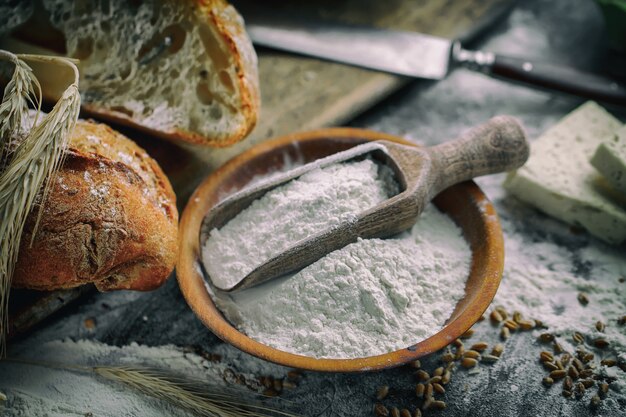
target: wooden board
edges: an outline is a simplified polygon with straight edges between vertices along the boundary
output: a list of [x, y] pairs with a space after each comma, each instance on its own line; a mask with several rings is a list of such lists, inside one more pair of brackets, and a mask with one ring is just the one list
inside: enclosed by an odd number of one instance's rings
[[[195, 147], [181, 148], [175, 145], [142, 140], [141, 144], [160, 162], [173, 184], [182, 207], [187, 198], [206, 175], [232, 157], [267, 138], [293, 132], [322, 127], [341, 125], [406, 84], [411, 79], [301, 56], [261, 48], [258, 52], [262, 104], [260, 117], [256, 127], [246, 140], [227, 149], [210, 149]], [[329, 19], [340, 22], [422, 32], [444, 37], [470, 39], [508, 11], [516, 3], [512, 0], [391, 0], [387, 1], [367, 0], [327, 0], [306, 2], [238, 0], [234, 2], [246, 19], [252, 20], [257, 16], [270, 12], [275, 15]]]
[[[157, 159], [172, 182], [177, 195], [179, 210], [183, 208], [190, 194], [209, 173], [237, 154], [267, 138], [292, 132], [343, 124], [407, 83], [410, 79], [315, 59], [261, 49], [258, 51], [262, 105], [261, 114], [255, 129], [245, 141], [226, 149], [210, 149], [195, 147], [183, 147], [151, 138], [117, 126], [119, 130], [135, 140]], [[305, 2], [238, 0], [233, 2], [245, 18], [251, 20], [268, 12], [297, 18], [322, 19], [387, 28], [416, 31], [451, 38], [471, 39], [512, 8], [515, 0], [386, 0], [322, 0]], [[11, 336], [22, 334], [36, 324], [68, 304], [93, 291], [93, 287], [87, 286], [82, 289], [45, 293], [19, 291], [12, 297], [10, 322]]]
[[85, 285], [80, 287], [68, 290], [45, 292], [26, 290], [12, 290], [10, 301], [10, 311], [8, 335], [10, 339], [23, 334], [48, 317], [62, 308], [79, 299], [87, 295], [96, 291], [94, 285]]

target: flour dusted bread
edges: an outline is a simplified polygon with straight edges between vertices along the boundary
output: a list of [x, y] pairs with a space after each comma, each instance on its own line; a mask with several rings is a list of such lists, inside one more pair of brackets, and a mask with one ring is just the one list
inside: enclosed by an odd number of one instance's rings
[[18, 261], [13, 279], [13, 287], [49, 290], [75, 287], [87, 283], [94, 283], [100, 291], [119, 289], [149, 290], [160, 286], [173, 271], [177, 250], [177, 212], [174, 193], [167, 179], [157, 164], [146, 152], [124, 136], [105, 125], [79, 120], [72, 134], [63, 166], [51, 182], [51, 187], [32, 246], [30, 244], [38, 207], [30, 213], [21, 242]]
[[[3, 47], [14, 52], [30, 51], [43, 52], [41, 48], [78, 59], [81, 75], [80, 86], [84, 111], [95, 117], [132, 126], [164, 138], [214, 146], [227, 146], [244, 138], [255, 124], [259, 105], [259, 93], [256, 55], [244, 28], [240, 15], [225, 0], [149, 0], [145, 1], [111, 0], [104, 2], [87, 2], [75, 0], [38, 0], [30, 17], [22, 24], [13, 23], [10, 37], [4, 40]], [[46, 65], [33, 64], [37, 76], [52, 98], [67, 86], [61, 72]], [[0, 36], [11, 22], [21, 22], [29, 9], [23, 5], [21, 15], [12, 17], [8, 23], [0, 23]]]

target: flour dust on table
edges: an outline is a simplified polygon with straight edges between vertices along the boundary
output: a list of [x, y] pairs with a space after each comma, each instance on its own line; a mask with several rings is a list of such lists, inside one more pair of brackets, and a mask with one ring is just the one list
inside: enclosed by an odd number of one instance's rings
[[[450, 316], [459, 300], [463, 297], [471, 260], [471, 251], [460, 230], [453, 221], [430, 205], [411, 230], [391, 239], [363, 239], [331, 253], [295, 274], [231, 295], [215, 291], [215, 301], [228, 319], [247, 335], [265, 344], [284, 351], [320, 358], [354, 358], [378, 355], [408, 347], [436, 333]], [[270, 191], [221, 229], [212, 231], [204, 247], [204, 261], [210, 277], [230, 282], [231, 278], [238, 279], [253, 267], [299, 240], [358, 214], [397, 193], [397, 185], [390, 184], [390, 172], [370, 160], [337, 164], [310, 172], [287, 184]]]
[[120, 347], [87, 340], [74, 341], [68, 339], [48, 342], [25, 349], [16, 345], [10, 355], [13, 359], [0, 361], [0, 415], [8, 417], [39, 417], [95, 416], [102, 417], [137, 416], [188, 417], [197, 416], [197, 410], [185, 410], [177, 403], [167, 400], [156, 391], [154, 396], [146, 395], [120, 382], [104, 378], [89, 370], [94, 366], [150, 370], [153, 375], [163, 374], [178, 377], [181, 383], [187, 383], [190, 389], [200, 382], [207, 395], [216, 394], [236, 395], [239, 399], [253, 399], [265, 389], [259, 382], [260, 378], [284, 379], [287, 369], [249, 356], [244, 356], [240, 352], [219, 347], [212, 353], [169, 345], [153, 347], [133, 343]]

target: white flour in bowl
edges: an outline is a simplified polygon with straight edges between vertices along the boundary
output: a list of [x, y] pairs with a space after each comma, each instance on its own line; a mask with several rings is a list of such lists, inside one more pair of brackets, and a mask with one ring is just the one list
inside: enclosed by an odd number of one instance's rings
[[[216, 293], [216, 302], [227, 318], [247, 335], [267, 345], [286, 351], [319, 358], [355, 358], [381, 354], [407, 347], [432, 335], [441, 329], [463, 295], [471, 260], [471, 251], [460, 230], [451, 219], [429, 205], [411, 231], [391, 239], [362, 239], [328, 255], [297, 273], [236, 294]], [[219, 270], [221, 279], [231, 279], [274, 252], [301, 238], [375, 205], [390, 195], [389, 180], [380, 175], [378, 167], [372, 160], [338, 164], [308, 174], [274, 190], [258, 200], [218, 232], [213, 231], [204, 245], [203, 258], [210, 276]], [[276, 241], [276, 233], [290, 241]], [[239, 258], [242, 264], [234, 265]]]
[[285, 250], [300, 240], [354, 218], [360, 213], [398, 193], [398, 186], [393, 179], [393, 173], [390, 168], [367, 159], [361, 161], [336, 164], [310, 171], [298, 178], [268, 192], [261, 198], [255, 201], [219, 230], [212, 230], [202, 252], [204, 265], [213, 283], [221, 288], [227, 288], [236, 284], [257, 266]]
[[436, 333], [450, 316], [457, 303], [463, 296], [471, 258], [471, 252], [458, 227], [446, 216], [430, 206], [425, 211], [411, 231], [393, 239], [362, 239], [328, 255], [294, 275], [228, 296], [224, 295], [218, 298], [218, 305], [229, 320], [250, 337], [281, 350], [319, 358], [353, 358], [377, 355], [407, 347]]

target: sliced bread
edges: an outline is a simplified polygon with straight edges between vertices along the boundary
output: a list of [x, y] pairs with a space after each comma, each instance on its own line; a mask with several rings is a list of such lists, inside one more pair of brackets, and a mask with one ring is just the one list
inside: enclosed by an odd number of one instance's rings
[[[164, 138], [220, 147], [227, 146], [244, 138], [255, 125], [260, 104], [256, 55], [244, 28], [243, 20], [233, 7], [223, 0], [154, 0], [144, 1], [110, 0], [106, 2], [85, 2], [74, 0], [42, 0], [26, 22], [12, 29], [10, 37], [3, 40], [2, 46], [15, 52], [50, 51], [79, 59], [81, 75], [80, 85], [84, 111], [91, 116], [128, 125]], [[40, 65], [33, 65], [36, 73], [50, 98], [54, 98], [66, 85], [62, 72]]]

